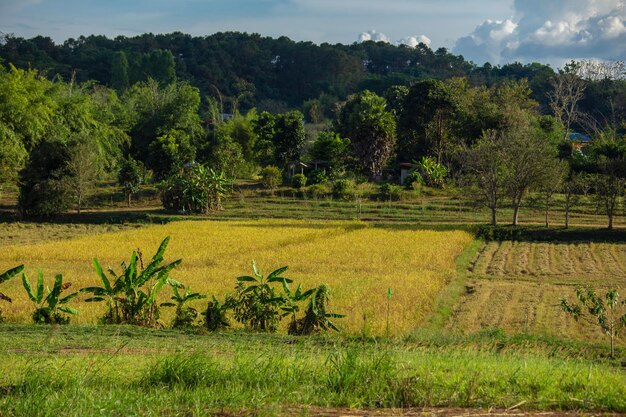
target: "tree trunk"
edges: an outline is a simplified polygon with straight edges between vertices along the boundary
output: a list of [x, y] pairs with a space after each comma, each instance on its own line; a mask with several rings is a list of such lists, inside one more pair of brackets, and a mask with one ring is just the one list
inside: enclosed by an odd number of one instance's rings
[[518, 203], [514, 203], [514, 205], [513, 210], [514, 208], [513, 217], [513, 226], [517, 226], [518, 224], [519, 205]]
[[547, 197], [546, 195], [546, 227], [550, 227], [550, 197]]
[[565, 229], [568, 229], [569, 225], [569, 215], [570, 203], [570, 199], [571, 197], [569, 192], [566, 193], [565, 210]]
[[611, 211], [607, 213], [608, 217], [608, 229], [611, 230], [613, 229], [613, 212]]
[[497, 214], [496, 207], [491, 207], [491, 225], [493, 226], [497, 226]]
[[127, 204], [130, 209], [131, 206], [131, 201], [132, 195], [133, 194], [129, 193], [127, 195]]

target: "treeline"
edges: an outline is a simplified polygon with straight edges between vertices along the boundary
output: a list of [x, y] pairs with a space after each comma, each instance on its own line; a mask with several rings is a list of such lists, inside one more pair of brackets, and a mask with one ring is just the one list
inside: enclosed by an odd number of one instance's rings
[[272, 112], [281, 112], [300, 105], [309, 100], [343, 100], [349, 95], [365, 89], [381, 94], [392, 85], [406, 85], [421, 79], [446, 79], [454, 77], [467, 77], [471, 84], [490, 86], [504, 79], [528, 79], [537, 100], [541, 102], [548, 88], [548, 80], [555, 72], [548, 66], [536, 63], [527, 65], [517, 63], [496, 67], [489, 64], [478, 66], [442, 48], [433, 51], [423, 43], [414, 48], [373, 41], [349, 45], [314, 44], [310, 42], [295, 42], [285, 37], [275, 39], [254, 34], [230, 32], [201, 37], [195, 37], [177, 32], [163, 35], [146, 34], [134, 37], [121, 36], [111, 39], [104, 36], [81, 37], [56, 44], [48, 37], [38, 36], [28, 40], [6, 34], [0, 43], [0, 58], [22, 69], [36, 69], [51, 79], [57, 75], [66, 80], [74, 77], [78, 82], [93, 81], [115, 89], [119, 93], [134, 84], [151, 78], [163, 83], [171, 82], [175, 77], [198, 88], [202, 97], [221, 95], [224, 99], [226, 112], [234, 113], [235, 102], [244, 110], [255, 108]]
[[[203, 97], [201, 89], [178, 76], [180, 63], [171, 52], [156, 48], [130, 58], [118, 50], [105, 58], [124, 75], [115, 89], [93, 80], [81, 82], [78, 70], [50, 79], [35, 69], [23, 70], [10, 64], [0, 69], [0, 183], [19, 184], [19, 212], [25, 216], [48, 216], [74, 207], [79, 212], [96, 179], [115, 178], [126, 192], [129, 204], [142, 183], [152, 181], [161, 185], [165, 208], [179, 211], [206, 212], [221, 208], [221, 200], [233, 178], [252, 177], [261, 171], [271, 188], [301, 169], [303, 162], [317, 168], [294, 180], [300, 187], [333, 181], [340, 195], [349, 195], [351, 180], [397, 181], [400, 168], [413, 164], [405, 183], [407, 187], [459, 185], [492, 211], [492, 222], [496, 224], [498, 209], [505, 200], [514, 207], [513, 223], [517, 223], [519, 210], [529, 190], [544, 193], [547, 213], [553, 193], [564, 192], [567, 197], [567, 213], [580, 193], [595, 195], [609, 217], [609, 227], [624, 190], [624, 135], [626, 128], [626, 86], [623, 63], [574, 62], [545, 79], [545, 90], [533, 90], [533, 81], [525, 78], [475, 84], [477, 73], [491, 67], [475, 68], [470, 76], [431, 78], [391, 85], [380, 92], [363, 90], [339, 100], [328, 85], [322, 89], [319, 98], [305, 101], [301, 109], [270, 112], [244, 106], [244, 101], [259, 99], [256, 83], [239, 79], [242, 90], [229, 98], [215, 84], [213, 96]], [[411, 49], [368, 43], [337, 48], [424, 54], [424, 46]], [[184, 39], [237, 39], [275, 42], [255, 35], [222, 34], [207, 38], [180, 37]], [[569, 137], [572, 132], [584, 133], [591, 144], [578, 144]], [[91, 37], [72, 43], [77, 50], [99, 38]], [[9, 37], [3, 47], [30, 42]], [[131, 39], [171, 39], [174, 35], [146, 36]], [[365, 59], [358, 68], [380, 68]], [[236, 72], [214, 70], [216, 74], [232, 78]], [[311, 46], [311, 50], [334, 49], [330, 45]], [[129, 41], [125, 37], [112, 41], [102, 38], [103, 43]], [[294, 47], [300, 45], [282, 38], [278, 40]]]

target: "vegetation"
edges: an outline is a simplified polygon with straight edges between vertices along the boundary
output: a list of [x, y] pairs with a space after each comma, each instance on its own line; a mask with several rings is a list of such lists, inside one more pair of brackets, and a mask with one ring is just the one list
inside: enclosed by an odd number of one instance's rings
[[561, 300], [561, 306], [565, 312], [571, 315], [577, 320], [582, 318], [587, 320], [590, 324], [594, 324], [600, 327], [604, 333], [606, 333], [610, 340], [611, 358], [615, 355], [614, 343], [620, 332], [621, 328], [626, 327], [626, 302], [619, 300], [618, 290], [612, 289], [607, 292], [604, 297], [599, 297], [592, 288], [588, 287], [587, 288], [577, 287], [576, 292], [576, 296], [581, 304], [570, 304], [564, 299]]
[[[0, 274], [0, 284], [7, 281], [22, 272], [24, 268], [24, 265], [20, 265], [10, 269]], [[4, 294], [0, 292], [0, 301], [5, 301], [11, 303], [12, 299]], [[2, 309], [0, 307], [0, 323], [4, 321], [4, 317], [2, 313]]]
[[54, 284], [51, 291], [49, 286], [45, 295], [43, 273], [40, 271], [38, 278], [37, 285], [34, 291], [25, 274], [22, 274], [22, 280], [23, 286], [30, 300], [36, 305], [36, 309], [32, 315], [32, 319], [35, 324], [69, 324], [70, 318], [61, 314], [62, 313], [77, 315], [79, 311], [71, 307], [65, 305], [77, 296], [78, 292], [72, 293], [61, 298], [62, 293], [70, 287], [72, 283], [63, 283], [63, 277], [60, 273], [55, 276]]
[[141, 251], [133, 251], [128, 264], [122, 263], [123, 270], [119, 275], [109, 268], [109, 272], [114, 280], [112, 284], [104, 273], [99, 261], [94, 258], [93, 265], [102, 283], [102, 287], [87, 287], [82, 291], [93, 294], [84, 302], [99, 302], [106, 301], [108, 310], [102, 318], [103, 324], [133, 324], [150, 327], [156, 327], [160, 315], [157, 297], [162, 289], [166, 284], [176, 287], [182, 285], [176, 281], [169, 278], [169, 272], [181, 263], [181, 259], [162, 265], [164, 258], [164, 253], [169, 243], [170, 238], [166, 237], [162, 242], [148, 265], [144, 269]]

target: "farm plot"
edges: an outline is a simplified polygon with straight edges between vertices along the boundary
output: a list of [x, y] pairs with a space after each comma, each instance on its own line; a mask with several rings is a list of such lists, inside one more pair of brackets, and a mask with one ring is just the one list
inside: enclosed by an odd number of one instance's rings
[[590, 285], [601, 292], [609, 288], [617, 288], [621, 295], [626, 292], [626, 245], [611, 243], [549, 243], [504, 241], [486, 243], [468, 268], [468, 284], [473, 290], [461, 298], [447, 326], [451, 329], [458, 329], [469, 332], [489, 327], [499, 327], [511, 332], [526, 332], [585, 340], [604, 341], [604, 335], [596, 329], [580, 324], [562, 312], [559, 303], [562, 298], [573, 299], [575, 285]]
[[[332, 290], [331, 308], [346, 315], [339, 323], [347, 333], [384, 334], [386, 321], [387, 289], [392, 288], [390, 320], [392, 333], [400, 334], [415, 328], [431, 310], [434, 298], [441, 289], [455, 274], [455, 259], [472, 239], [468, 233], [403, 230], [389, 230], [371, 227], [358, 222], [267, 221], [187, 221], [45, 243], [3, 246], [0, 258], [0, 271], [24, 262], [27, 274], [33, 278], [40, 268], [49, 280], [60, 271], [75, 289], [97, 284], [98, 280], [91, 265], [92, 258], [98, 257], [103, 266], [111, 266], [119, 271], [120, 262], [129, 258], [131, 251], [140, 248], [146, 258], [152, 255], [164, 236], [172, 236], [166, 255], [169, 261], [182, 257], [183, 263], [171, 276], [201, 293], [223, 297], [232, 291], [237, 276], [251, 273], [250, 261], [254, 259], [265, 274], [285, 264], [290, 267], [287, 275], [308, 288], [325, 282]], [[18, 279], [3, 284], [3, 291], [15, 302], [4, 310], [10, 322], [28, 322], [31, 306]], [[79, 323], [95, 323], [102, 314], [104, 306], [82, 302], [80, 297], [75, 305], [82, 313], [73, 321]], [[170, 312], [163, 315], [164, 323], [169, 322]], [[200, 301], [195, 306], [202, 309], [204, 302]]]

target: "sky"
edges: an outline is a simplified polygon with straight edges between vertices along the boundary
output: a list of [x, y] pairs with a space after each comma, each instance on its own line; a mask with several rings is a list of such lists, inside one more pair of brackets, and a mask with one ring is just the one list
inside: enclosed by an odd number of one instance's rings
[[178, 31], [196, 36], [205, 36], [221, 31], [235, 31], [255, 33], [275, 37], [286, 35], [292, 40], [349, 44], [366, 40], [377, 40], [414, 46], [423, 41], [434, 49], [445, 47], [480, 65], [484, 63], [503, 64], [516, 61], [549, 63], [557, 67], [574, 59], [626, 60], [626, 0], [0, 0], [0, 32], [28, 38], [38, 35], [48, 36], [60, 43], [69, 38], [92, 34], [133, 36], [148, 32], [163, 33]]

